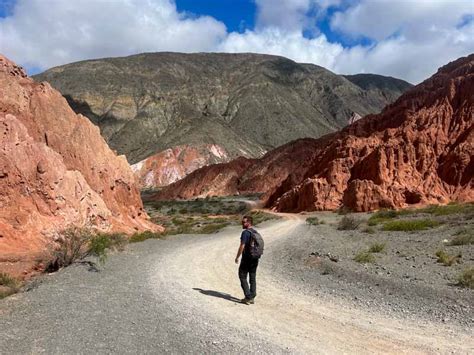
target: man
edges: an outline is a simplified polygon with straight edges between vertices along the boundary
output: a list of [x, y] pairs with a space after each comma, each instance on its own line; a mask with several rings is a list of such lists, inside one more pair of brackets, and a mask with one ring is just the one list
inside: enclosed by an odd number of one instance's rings
[[[244, 294], [245, 298], [240, 301], [246, 305], [254, 304], [254, 299], [256, 296], [256, 272], [259, 259], [257, 258], [252, 258], [250, 251], [251, 231], [253, 222], [253, 218], [250, 216], [244, 216], [242, 220], [242, 228], [244, 229], [241, 235], [239, 248], [235, 259], [235, 263], [238, 264], [240, 256], [242, 256], [238, 274]], [[249, 275], [250, 289], [247, 280], [247, 275]]]

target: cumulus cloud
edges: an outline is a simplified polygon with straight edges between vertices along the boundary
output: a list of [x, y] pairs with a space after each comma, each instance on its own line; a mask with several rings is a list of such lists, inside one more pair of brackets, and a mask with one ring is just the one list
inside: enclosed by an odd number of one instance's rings
[[[416, 84], [435, 72], [438, 67], [461, 56], [474, 52], [474, 27], [472, 2], [465, 0], [376, 0], [360, 0], [356, 2], [344, 0], [256, 0], [257, 9], [255, 29], [239, 33], [229, 33], [224, 24], [209, 16], [189, 16], [177, 11], [174, 0], [17, 0], [12, 14], [0, 20], [0, 51], [22, 65], [43, 69], [79, 60], [156, 51], [202, 52], [211, 51], [236, 52], [252, 52], [282, 55], [299, 62], [314, 63], [339, 73], [349, 74], [363, 72], [395, 76]], [[361, 38], [371, 38], [370, 45], [345, 46], [337, 42], [332, 42], [316, 27], [322, 19], [330, 23], [333, 41], [336, 33], [343, 38], [352, 38], [355, 44]], [[307, 37], [308, 32], [313, 34], [311, 38]]]
[[225, 25], [211, 17], [205, 16], [194, 18], [187, 18], [177, 12], [175, 4], [172, 0], [83, 0], [79, 1], [47, 0], [18, 0], [15, 6], [13, 15], [0, 20], [0, 51], [6, 54], [12, 59], [27, 66], [47, 68], [57, 65], [84, 59], [113, 56], [119, 56], [150, 51], [182, 51], [187, 52], [212, 51], [227, 34]]
[[337, 58], [343, 51], [343, 47], [339, 44], [329, 43], [324, 34], [312, 39], [304, 38], [300, 32], [296, 31], [293, 32], [283, 31], [275, 27], [271, 27], [260, 31], [247, 31], [243, 34], [237, 33], [231, 33], [219, 47], [219, 51], [228, 52], [244, 52], [267, 53], [284, 56], [299, 62], [310, 63], [316, 63], [327, 68], [331, 68], [335, 67]]

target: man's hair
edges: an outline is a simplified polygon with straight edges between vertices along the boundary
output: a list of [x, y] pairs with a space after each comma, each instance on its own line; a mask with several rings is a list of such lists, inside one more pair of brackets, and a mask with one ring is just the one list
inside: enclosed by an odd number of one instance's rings
[[253, 217], [251, 216], [245, 215], [242, 219], [247, 221], [248, 223], [249, 221], [252, 226], [253, 224]]

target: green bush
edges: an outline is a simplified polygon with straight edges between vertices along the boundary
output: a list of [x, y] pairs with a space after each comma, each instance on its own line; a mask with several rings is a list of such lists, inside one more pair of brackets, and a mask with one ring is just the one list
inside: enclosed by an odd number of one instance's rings
[[371, 252], [367, 251], [361, 251], [354, 257], [354, 261], [361, 263], [371, 263], [375, 262], [375, 258]]
[[140, 242], [144, 241], [148, 239], [160, 239], [163, 235], [164, 234], [153, 232], [148, 230], [140, 233], [139, 232], [135, 233], [130, 237], [129, 242], [132, 243]]
[[470, 267], [466, 269], [458, 276], [458, 285], [460, 286], [469, 288], [474, 289], [474, 267]]
[[215, 223], [211, 224], [208, 224], [203, 226], [201, 230], [199, 232], [203, 234], [209, 234], [214, 233], [229, 225], [229, 223]]
[[99, 263], [104, 264], [107, 258], [107, 249], [111, 247], [112, 243], [112, 241], [107, 235], [103, 234], [99, 234], [92, 237], [89, 243], [89, 254], [97, 257], [99, 261]]
[[442, 264], [446, 266], [450, 266], [454, 264], [455, 262], [459, 262], [462, 257], [462, 255], [461, 254], [455, 255], [451, 255], [442, 250], [438, 250], [435, 255], [438, 257], [437, 262]]
[[431, 214], [437, 216], [443, 216], [455, 214], [465, 214], [474, 213], [474, 203], [461, 204], [455, 203], [451, 203], [447, 205], [431, 205], [425, 208], [416, 211], [422, 213], [426, 213]]
[[340, 221], [338, 227], [339, 230], [356, 230], [359, 226], [361, 222], [361, 221], [352, 216], [345, 215]]
[[438, 221], [429, 219], [414, 219], [412, 220], [399, 220], [387, 222], [384, 224], [383, 229], [385, 231], [412, 231], [423, 230], [435, 227], [441, 224]]
[[370, 253], [377, 253], [382, 252], [385, 248], [386, 244], [384, 243], [373, 243], [370, 247], [368, 251]]
[[371, 216], [367, 222], [369, 226], [374, 226], [380, 223], [388, 221], [397, 217], [398, 216], [398, 212], [394, 210], [380, 210], [371, 215]]
[[306, 219], [306, 223], [310, 225], [316, 225], [320, 224], [320, 222], [318, 218], [316, 217], [309, 217]]

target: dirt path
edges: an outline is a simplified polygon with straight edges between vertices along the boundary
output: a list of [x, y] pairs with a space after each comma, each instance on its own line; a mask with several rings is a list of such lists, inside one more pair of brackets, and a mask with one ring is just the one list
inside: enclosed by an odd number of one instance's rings
[[238, 244], [239, 228], [232, 227], [213, 235], [184, 235], [129, 245], [125, 251], [111, 256], [101, 272], [91, 272], [83, 265], [76, 265], [44, 278], [41, 284], [29, 292], [21, 293], [0, 301], [0, 353], [10, 354], [41, 353], [49, 354], [90, 353], [104, 354], [115, 353], [145, 354], [170, 353], [408, 353], [474, 353], [471, 330], [450, 325], [390, 319], [352, 307], [335, 297], [331, 302], [294, 290], [284, 276], [275, 272], [276, 258], [271, 248], [299, 235], [300, 228], [305, 228], [303, 217], [285, 214], [284, 219], [267, 222], [259, 229], [265, 237], [267, 253], [261, 261], [257, 277], [259, 288], [255, 305], [246, 306], [236, 302], [242, 295], [237, 276], [238, 266], [233, 262]]
[[[151, 284], [155, 286], [155, 292], [159, 295], [169, 280], [174, 280], [170, 286], [176, 295], [176, 305], [198, 309], [209, 316], [227, 322], [228, 326], [244, 329], [248, 332], [257, 331], [258, 336], [292, 352], [315, 353], [428, 353], [473, 352], [473, 342], [468, 333], [461, 333], [457, 330], [435, 324], [418, 323], [375, 317], [360, 310], [350, 309], [339, 303], [322, 303], [316, 298], [293, 293], [286, 285], [285, 281], [272, 275], [271, 261], [262, 260], [258, 273], [257, 283], [260, 287], [255, 305], [248, 306], [236, 304], [236, 297], [240, 297], [242, 293], [237, 280], [237, 265], [233, 264], [238, 242], [235, 231], [219, 236], [218, 241], [210, 240], [195, 244], [190, 248], [169, 254], [156, 265], [150, 276]], [[261, 230], [266, 239], [266, 246], [270, 249], [275, 242], [292, 234], [296, 229], [304, 224], [302, 217], [295, 215], [285, 215], [283, 220], [269, 225]], [[169, 271], [165, 274], [160, 271], [165, 268]]]

